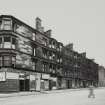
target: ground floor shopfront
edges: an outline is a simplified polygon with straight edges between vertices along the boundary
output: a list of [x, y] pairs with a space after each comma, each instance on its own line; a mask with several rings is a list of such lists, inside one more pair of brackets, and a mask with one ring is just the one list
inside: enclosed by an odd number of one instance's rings
[[57, 77], [55, 76], [50, 75], [52, 74], [46, 74], [42, 73], [41, 76], [41, 90], [51, 90], [58, 89], [57, 81]]
[[43, 91], [57, 89], [57, 77], [54, 77], [49, 74], [41, 73], [34, 72], [21, 70], [9, 68], [1, 68], [0, 71], [0, 92], [8, 92], [23, 91]]
[[75, 78], [62, 78], [61, 88], [64, 89], [77, 88], [85, 88], [91, 86], [89, 85], [97, 86], [97, 82], [95, 82], [91, 80], [87, 80]]
[[89, 86], [90, 85], [92, 85], [97, 86], [97, 82], [92, 81], [90, 80], [86, 80], [75, 78], [71, 78], [57, 77], [53, 75], [49, 74], [33, 72], [29, 71], [20, 70], [9, 68], [1, 68], [0, 71], [0, 92], [7, 92], [24, 91], [44, 91], [49, 90], [62, 89], [79, 88], [85, 88]]
[[39, 73], [30, 72], [26, 71], [20, 70], [9, 68], [1, 68], [0, 71], [0, 92], [8, 92], [23, 91], [40, 91], [40, 80], [41, 74]]

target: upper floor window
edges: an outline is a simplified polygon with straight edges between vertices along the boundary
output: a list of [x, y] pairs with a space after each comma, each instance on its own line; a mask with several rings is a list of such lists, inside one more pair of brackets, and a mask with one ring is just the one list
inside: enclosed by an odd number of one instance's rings
[[60, 49], [58, 50], [62, 51], [62, 46], [60, 44]]
[[0, 56], [0, 66], [10, 66], [15, 67], [16, 63], [16, 57], [15, 56], [5, 55], [4, 56]]
[[31, 37], [33, 38], [31, 39], [35, 41], [36, 40], [36, 36], [34, 32], [32, 35], [34, 35]]
[[11, 48], [11, 37], [4, 37], [4, 48]]
[[1, 29], [4, 30], [11, 30], [12, 28], [12, 23], [10, 19], [3, 19], [2, 22]]
[[10, 66], [11, 64], [11, 60], [10, 56], [4, 56], [4, 66]]
[[16, 38], [12, 38], [12, 48], [15, 49], [16, 47]]
[[36, 48], [33, 48], [33, 53], [35, 57], [36, 55]]
[[56, 44], [54, 40], [52, 43], [52, 48], [56, 48]]
[[16, 49], [16, 43], [17, 41], [15, 37], [6, 36], [2, 36], [1, 38], [0, 36], [0, 48], [9, 48]]
[[35, 70], [36, 70], [37, 62], [32, 62], [32, 69]]
[[2, 37], [0, 37], [0, 48], [2, 48]]
[[0, 44], [2, 44], [2, 37], [0, 37]]
[[47, 72], [47, 64], [43, 63], [42, 66], [42, 70], [43, 72]]
[[43, 37], [42, 41], [43, 39], [43, 45], [46, 46], [47, 46], [47, 39]]
[[12, 56], [12, 67], [15, 67], [16, 63], [16, 57], [14, 56]]
[[0, 55], [0, 68], [2, 65], [2, 57]]

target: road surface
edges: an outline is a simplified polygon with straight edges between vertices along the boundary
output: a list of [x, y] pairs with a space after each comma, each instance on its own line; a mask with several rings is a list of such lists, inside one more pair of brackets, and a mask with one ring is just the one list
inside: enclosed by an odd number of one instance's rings
[[89, 90], [72, 91], [66, 91], [62, 93], [53, 93], [53, 92], [49, 94], [34, 95], [24, 96], [9, 97], [7, 98], [0, 98], [0, 105], [105, 105], [105, 88], [101, 88], [103, 89], [97, 89], [93, 92], [95, 92], [95, 98], [88, 98]]

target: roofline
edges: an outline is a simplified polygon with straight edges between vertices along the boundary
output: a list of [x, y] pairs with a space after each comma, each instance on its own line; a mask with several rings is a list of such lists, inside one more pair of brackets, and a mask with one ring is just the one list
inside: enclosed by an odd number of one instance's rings
[[[11, 15], [0, 15], [0, 18], [4, 17], [8, 17], [20, 22], [21, 23], [26, 26], [32, 30], [37, 32], [46, 37], [56, 41], [57, 42], [58, 42], [60, 41], [58, 41], [54, 38], [50, 37], [49, 38], [46, 34], [42, 33], [29, 25], [28, 25], [24, 22], [17, 18]], [[61, 43], [64, 44], [61, 42], [59, 43]]]

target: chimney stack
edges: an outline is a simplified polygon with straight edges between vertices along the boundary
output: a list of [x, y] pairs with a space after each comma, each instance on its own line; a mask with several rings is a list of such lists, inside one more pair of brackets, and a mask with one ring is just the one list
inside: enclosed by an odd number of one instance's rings
[[42, 22], [40, 18], [38, 16], [36, 19], [36, 30], [40, 31], [40, 32], [44, 33], [44, 27], [42, 27]]

